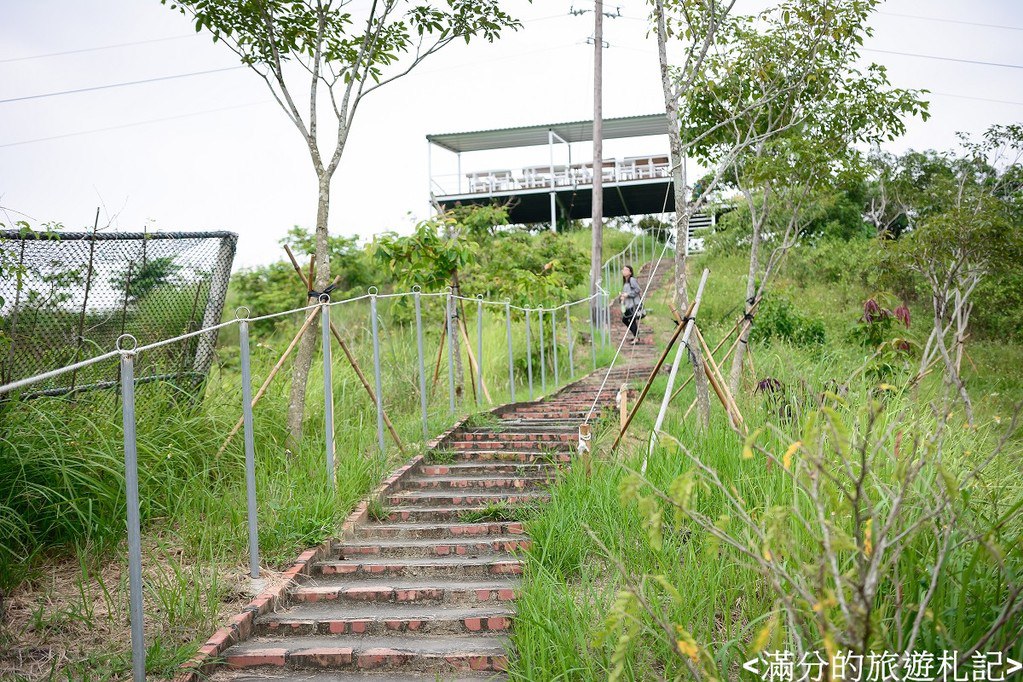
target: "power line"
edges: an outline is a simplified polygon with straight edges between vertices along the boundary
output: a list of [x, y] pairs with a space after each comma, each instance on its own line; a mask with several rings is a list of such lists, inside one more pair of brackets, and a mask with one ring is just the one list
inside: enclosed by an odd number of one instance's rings
[[270, 100], [236, 105], [205, 110], [172, 116], [134, 122], [113, 126], [51, 136], [0, 144], [0, 148], [10, 147], [72, 137], [127, 128], [192, 117], [218, 112], [267, 104]]
[[878, 14], [937, 22], [958, 24], [981, 27], [1019, 31], [1023, 31], [1023, 27], [975, 22], [960, 20], [932, 17], [917, 15], [882, 11], [878, 11]]
[[31, 95], [0, 100], [0, 104], [45, 98], [129, 86], [189, 77], [223, 72], [246, 68], [243, 64], [231, 67], [159, 77], [134, 81], [109, 84], [84, 88]]
[[1023, 106], [1023, 101], [1016, 101], [993, 99], [942, 92], [932, 91], [929, 94], [947, 97], [980, 101], [984, 102], [1004, 104]]
[[1018, 69], [1023, 69], [1023, 65], [1010, 64], [946, 57], [934, 55], [927, 55], [871, 48], [860, 48], [864, 51], [887, 54], [953, 62]]
[[139, 41], [129, 42], [71, 50], [39, 54], [35, 55], [14, 58], [0, 59], [0, 64], [10, 63], [67, 55], [85, 53], [153, 43], [177, 40], [185, 38], [195, 37], [196, 33], [162, 38], [157, 38]]

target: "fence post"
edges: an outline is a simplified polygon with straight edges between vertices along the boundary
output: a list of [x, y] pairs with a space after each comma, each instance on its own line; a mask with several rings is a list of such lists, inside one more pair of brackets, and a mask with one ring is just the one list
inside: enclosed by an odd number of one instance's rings
[[456, 409], [455, 400], [454, 357], [453, 351], [454, 347], [453, 326], [452, 319], [454, 311], [452, 293], [450, 289], [447, 295], [445, 315], [446, 319], [446, 329], [448, 344], [448, 367], [449, 389], [449, 410], [453, 415]]
[[478, 314], [477, 331], [477, 345], [478, 349], [477, 356], [477, 396], [479, 405], [483, 405], [483, 320], [483, 301], [482, 294], [477, 294], [477, 309]]
[[[145, 682], [145, 663], [146, 655], [143, 625], [143, 592], [141, 558], [140, 510], [139, 504], [134, 383], [134, 357], [135, 339], [129, 335], [123, 335], [117, 339], [117, 347], [121, 352], [120, 362], [122, 415], [124, 446], [127, 513], [129, 582], [130, 595], [129, 606], [132, 653], [133, 682]], [[121, 349], [122, 340], [131, 340], [132, 348]]]
[[418, 367], [419, 380], [420, 400], [424, 442], [429, 439], [428, 409], [426, 387], [426, 379], [424, 363], [424, 347], [421, 304], [421, 290], [419, 285], [413, 286], [417, 339]]
[[556, 333], [557, 319], [557, 309], [555, 306], [551, 312], [552, 332], [551, 330], [552, 344], [552, 351], [554, 375], [554, 380], [555, 388], [560, 384], [557, 339]]
[[334, 444], [334, 432], [332, 386], [331, 324], [330, 309], [329, 305], [330, 297], [326, 294], [322, 294], [319, 298], [321, 308], [322, 346], [325, 418], [325, 441], [327, 474], [332, 490], [336, 488], [336, 472], [334, 460], [335, 451]]
[[525, 333], [527, 341], [527, 369], [529, 396], [531, 402], [534, 397], [532, 359], [531, 350], [530, 309], [524, 309], [525, 323]]
[[383, 417], [381, 368], [377, 308], [377, 287], [370, 287], [371, 326], [372, 330], [375, 387], [376, 393], [377, 428], [378, 444], [381, 453], [385, 452], [386, 448], [384, 440], [384, 426]]
[[250, 578], [259, 579], [259, 557], [256, 496], [255, 487], [254, 434], [251, 387], [251, 375], [248, 324], [248, 310], [244, 308], [246, 317], [240, 319], [239, 332], [241, 363], [241, 376], [244, 435], [245, 469], [249, 550], [250, 558]]
[[566, 331], [568, 351], [569, 367], [569, 378], [571, 379], [574, 375], [573, 343], [573, 339], [571, 323], [571, 306], [566, 306], [565, 310], [566, 316]]
[[543, 306], [537, 309], [539, 322], [540, 342], [541, 383], [542, 392], [545, 396], [547, 392], [546, 379], [545, 345], [545, 337], [543, 317]]
[[505, 303], [508, 358], [509, 380], [511, 402], [515, 402], [516, 398], [515, 393], [515, 378], [514, 371], [513, 350], [510, 301]]

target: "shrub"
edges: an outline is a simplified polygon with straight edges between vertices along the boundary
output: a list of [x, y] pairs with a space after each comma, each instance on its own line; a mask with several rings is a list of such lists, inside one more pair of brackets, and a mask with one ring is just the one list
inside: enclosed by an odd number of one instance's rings
[[789, 300], [783, 297], [773, 297], [764, 300], [760, 307], [750, 338], [756, 342], [770, 343], [774, 339], [785, 341], [798, 346], [806, 346], [819, 345], [825, 343], [825, 328], [822, 321], [802, 314], [794, 308]]

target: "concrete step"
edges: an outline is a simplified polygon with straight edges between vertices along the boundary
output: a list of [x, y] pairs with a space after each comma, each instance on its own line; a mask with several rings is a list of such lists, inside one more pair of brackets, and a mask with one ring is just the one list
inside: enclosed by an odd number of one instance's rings
[[343, 558], [318, 562], [313, 568], [314, 575], [329, 576], [335, 575], [355, 578], [364, 577], [407, 577], [424, 578], [433, 577], [463, 580], [488, 579], [495, 576], [510, 575], [520, 575], [523, 570], [523, 562], [506, 554], [499, 556], [474, 557], [470, 556], [442, 557], [392, 557], [373, 559]]
[[[521, 536], [525, 533], [522, 522], [498, 522], [466, 523], [371, 523], [357, 525], [354, 530], [354, 537], [361, 540], [376, 539], [455, 539], [499, 536], [504, 535]], [[336, 543], [337, 548], [341, 545]]]
[[506, 462], [453, 462], [446, 464], [420, 464], [416, 472], [420, 476], [498, 476], [505, 475], [518, 477], [541, 476], [547, 477], [556, 475], [561, 468], [556, 462], [536, 462], [528, 463]]
[[312, 603], [330, 601], [342, 603], [407, 603], [461, 605], [507, 602], [515, 598], [521, 582], [516, 578], [492, 578], [485, 580], [462, 580], [394, 577], [386, 578], [360, 579], [347, 577], [323, 576], [312, 579], [293, 590], [289, 597], [293, 603]]
[[277, 638], [260, 636], [235, 645], [225, 652], [227, 666], [235, 669], [265, 667], [296, 669], [374, 670], [421, 672], [499, 671], [506, 669], [509, 640], [504, 636], [468, 637], [438, 636], [407, 637], [400, 635], [364, 636], [339, 635], [327, 637]]
[[506, 632], [511, 628], [514, 610], [502, 604], [487, 604], [476, 606], [457, 606], [410, 604], [391, 604], [345, 605], [329, 603], [295, 604], [285, 612], [272, 613], [258, 618], [255, 623], [256, 634], [276, 637], [349, 634], [376, 635], [400, 632], [422, 634], [464, 635], [471, 633]]
[[519, 490], [534, 489], [548, 485], [552, 482], [554, 476], [505, 476], [497, 475], [463, 475], [447, 476], [441, 475], [408, 477], [402, 481], [402, 490], [456, 490], [467, 491], [486, 490]]
[[264, 669], [254, 675], [241, 670], [225, 670], [217, 673], [211, 678], [211, 682], [393, 682], [504, 682], [508, 677], [500, 673], [475, 673], [467, 672], [447, 673], [375, 672], [335, 671], [298, 671], [279, 669]]
[[439, 539], [432, 538], [420, 539], [365, 539], [348, 541], [341, 544], [339, 556], [351, 560], [368, 560], [378, 558], [400, 557], [409, 558], [428, 558], [450, 556], [477, 556], [513, 552], [528, 549], [530, 541], [522, 535], [499, 535], [486, 537]]
[[401, 491], [386, 496], [384, 503], [391, 506], [407, 505], [416, 507], [427, 506], [481, 506], [497, 504], [511, 505], [540, 503], [549, 499], [549, 493], [510, 491], [500, 492], [466, 492], [444, 491]]
[[504, 450], [532, 452], [539, 454], [572, 452], [575, 448], [576, 436], [570, 441], [535, 441], [513, 440], [470, 440], [456, 439], [445, 442], [445, 448], [457, 450], [478, 450], [483, 451]]
[[445, 450], [443, 456], [429, 457], [425, 464], [439, 464], [445, 462], [463, 462], [470, 461], [474, 462], [537, 463], [563, 463], [570, 462], [572, 453], [567, 451], [557, 452], [543, 452], [535, 450], [509, 449], [497, 449], [481, 447], [479, 449], [465, 450]]
[[484, 521], [492, 522], [499, 521], [513, 521], [520, 520], [516, 517], [512, 518], [501, 515], [480, 518], [477, 514], [493, 510], [485, 504], [448, 506], [440, 505], [433, 506], [417, 505], [410, 505], [388, 509], [388, 521], [398, 523], [423, 523], [434, 522], [455, 523], [459, 522], [474, 523]]

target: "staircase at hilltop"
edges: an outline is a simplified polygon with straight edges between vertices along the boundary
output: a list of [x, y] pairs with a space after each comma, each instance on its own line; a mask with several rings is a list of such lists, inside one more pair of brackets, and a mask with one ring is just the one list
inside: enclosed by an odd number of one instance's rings
[[[548, 487], [571, 462], [579, 427], [596, 400], [596, 413], [612, 405], [623, 381], [645, 379], [657, 354], [650, 327], [643, 321], [640, 345], [625, 345], [615, 369], [595, 372], [540, 400], [506, 405], [493, 410], [494, 424], [458, 427], [420, 460], [385, 498], [379, 520], [366, 519], [332, 546], [332, 555], [313, 564], [311, 575], [289, 592], [283, 607], [255, 619], [251, 637], [230, 647], [222, 656], [227, 665], [213, 679], [252, 682], [269, 679], [320, 682], [348, 680], [461, 680], [502, 679], [509, 660], [516, 597], [521, 587], [524, 553], [531, 544], [517, 510], [538, 505], [549, 499]], [[662, 284], [671, 264], [663, 262], [651, 292]], [[612, 339], [620, 340], [624, 325], [614, 325]]]

